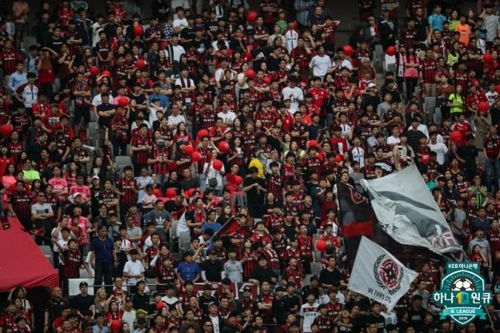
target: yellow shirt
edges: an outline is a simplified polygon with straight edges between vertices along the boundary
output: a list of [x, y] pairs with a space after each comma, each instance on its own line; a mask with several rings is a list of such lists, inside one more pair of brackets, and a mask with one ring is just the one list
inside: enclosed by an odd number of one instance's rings
[[258, 158], [253, 158], [250, 162], [248, 168], [252, 167], [256, 167], [258, 171], [258, 177], [260, 178], [264, 178], [264, 165], [262, 164]]

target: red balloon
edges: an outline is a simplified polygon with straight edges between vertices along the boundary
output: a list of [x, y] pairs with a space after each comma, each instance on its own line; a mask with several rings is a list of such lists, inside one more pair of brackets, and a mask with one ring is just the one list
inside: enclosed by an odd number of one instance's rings
[[235, 176], [235, 182], [237, 185], [241, 185], [243, 182], [243, 178], [240, 176]]
[[198, 140], [200, 140], [204, 137], [208, 137], [209, 135], [209, 134], [208, 130], [204, 129], [200, 129], [202, 130], [199, 130], [197, 136]]
[[183, 193], [188, 197], [190, 198], [195, 194], [193, 193], [197, 191], [196, 190], [195, 188], [191, 188], [187, 190]]
[[394, 56], [396, 54], [396, 50], [395, 46], [389, 46], [386, 51], [386, 54], [390, 56]]
[[225, 153], [229, 151], [230, 145], [225, 141], [220, 141], [218, 145], [218, 148], [220, 152]]
[[256, 74], [254, 70], [252, 69], [248, 69], [245, 74], [247, 76], [245, 77], [251, 78], [255, 78]]
[[262, 80], [264, 83], [269, 85], [271, 82], [272, 81], [270, 77], [269, 76], [265, 76]]
[[463, 139], [463, 135], [461, 131], [455, 130], [450, 135], [450, 140], [456, 144], [461, 142]]
[[316, 243], [316, 249], [321, 252], [322, 252], [326, 249], [327, 245], [326, 241], [322, 240], [318, 240]]
[[140, 69], [144, 68], [146, 66], [146, 62], [142, 59], [138, 59], [136, 63], [136, 67]]
[[124, 96], [119, 96], [115, 101], [116, 104], [122, 107], [126, 107], [129, 104], [130, 100], [128, 97]]
[[314, 147], [316, 147], [318, 144], [319, 143], [315, 140], [313, 139], [309, 141], [308, 146], [309, 148]]
[[500, 93], [500, 85], [497, 85], [496, 87], [496, 91], [499, 95]]
[[6, 124], [0, 127], [0, 132], [2, 136], [8, 138], [12, 132], [13, 130], [13, 126], [9, 124]]
[[343, 51], [346, 56], [351, 56], [354, 52], [355, 51], [353, 47], [352, 46], [347, 44], [343, 46]]
[[189, 155], [191, 155], [194, 151], [194, 150], [193, 146], [189, 145], [185, 145], [184, 148], [184, 152]]
[[343, 161], [343, 155], [339, 154], [335, 156], [335, 162], [339, 163]]
[[162, 197], [161, 192], [159, 188], [155, 188], [153, 191], [153, 194], [157, 197], [161, 197], [161, 195]]
[[492, 61], [493, 59], [492, 55], [488, 53], [486, 53], [483, 58], [484, 62], [488, 63]]
[[430, 155], [428, 154], [423, 155], [421, 158], [421, 162], [423, 163], [427, 163], [430, 159]]
[[170, 189], [167, 189], [166, 193], [166, 197], [168, 198], [172, 198], [176, 197], [177, 193], [176, 189], [172, 188], [168, 188]]
[[144, 31], [142, 26], [138, 25], [133, 28], [133, 32], [136, 37], [138, 37], [142, 35]]
[[111, 331], [114, 332], [118, 332], [120, 331], [121, 323], [122, 325], [121, 320], [112, 320], [110, 326]]
[[89, 70], [89, 72], [90, 72], [92, 76], [96, 76], [99, 72], [99, 68], [96, 66], [91, 66]]
[[191, 158], [193, 162], [197, 162], [201, 160], [202, 157], [200, 153], [196, 151], [195, 151], [191, 154]]
[[218, 171], [222, 169], [223, 165], [223, 163], [219, 160], [215, 160], [212, 165], [214, 169]]
[[111, 72], [110, 72], [106, 70], [107, 71], [103, 71], [102, 74], [102, 76], [109, 77], [113, 76], [111, 74]]
[[478, 104], [478, 110], [481, 112], [487, 112], [489, 109], [489, 103], [483, 101]]
[[251, 23], [255, 22], [258, 17], [258, 13], [257, 12], [252, 10], [247, 13], [247, 20], [250, 24]]
[[157, 303], [156, 302], [156, 306], [157, 310], [162, 310], [165, 306], [166, 308], [166, 303], [162, 301], [161, 301]]

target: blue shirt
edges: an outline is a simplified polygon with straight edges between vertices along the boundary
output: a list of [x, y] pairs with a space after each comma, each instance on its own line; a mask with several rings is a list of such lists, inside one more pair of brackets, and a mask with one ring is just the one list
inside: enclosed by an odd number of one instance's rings
[[193, 262], [194, 263], [187, 263], [183, 261], [183, 262], [179, 263], [178, 268], [177, 266], [177, 271], [184, 282], [191, 282], [195, 279], [198, 274], [202, 274], [198, 264]]
[[16, 71], [9, 76], [8, 87], [14, 92], [23, 84], [27, 82], [27, 73], [20, 73]]
[[438, 15], [434, 13], [435, 14], [430, 15], [428, 19], [429, 27], [430, 25], [431, 31], [432, 31], [436, 29], [440, 31], [444, 30], [443, 29], [443, 24], [445, 20], [446, 22], [446, 18], [444, 15], [440, 14]]
[[149, 98], [149, 102], [152, 103], [152, 100], [156, 98], [159, 99], [160, 103], [160, 106], [163, 108], [168, 107], [170, 103], [169, 104], [169, 100], [165, 95], [159, 94], [153, 94], [155, 93], [151, 94]]
[[202, 226], [202, 233], [204, 233], [207, 229], [211, 229], [215, 232], [214, 233], [218, 231], [221, 227], [221, 224], [219, 223], [214, 223], [205, 222]]
[[113, 251], [114, 245], [112, 240], [108, 238], [102, 240], [99, 238], [95, 238], [90, 244], [90, 251], [93, 251], [95, 255], [95, 263], [113, 263]]

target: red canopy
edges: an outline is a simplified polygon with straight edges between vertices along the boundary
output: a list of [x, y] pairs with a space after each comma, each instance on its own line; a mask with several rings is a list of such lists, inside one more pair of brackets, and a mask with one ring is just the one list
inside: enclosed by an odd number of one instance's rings
[[57, 272], [47, 259], [28, 233], [25, 232], [18, 219], [10, 217], [8, 218], [2, 217], [0, 221], [0, 292], [7, 292], [17, 286], [24, 286], [25, 288], [44, 287], [56, 287], [59, 285]]

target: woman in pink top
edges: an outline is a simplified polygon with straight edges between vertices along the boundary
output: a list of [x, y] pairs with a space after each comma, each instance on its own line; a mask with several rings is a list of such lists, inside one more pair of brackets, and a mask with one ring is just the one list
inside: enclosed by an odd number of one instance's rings
[[[89, 236], [88, 232], [91, 226], [91, 225], [87, 217], [82, 216], [78, 215], [69, 220], [68, 226], [72, 229], [75, 224], [81, 229], [81, 233], [78, 244], [80, 248], [83, 258], [86, 258], [90, 247]], [[75, 208], [75, 212], [79, 209], [81, 214], [80, 208]]]
[[14, 164], [9, 164], [6, 169], [5, 174], [2, 178], [3, 189], [2, 198], [2, 207], [5, 211], [8, 207], [8, 198], [11, 193], [9, 191], [9, 187], [10, 189], [13, 184], [15, 184], [17, 180], [15, 174], [16, 176], [16, 170]]

